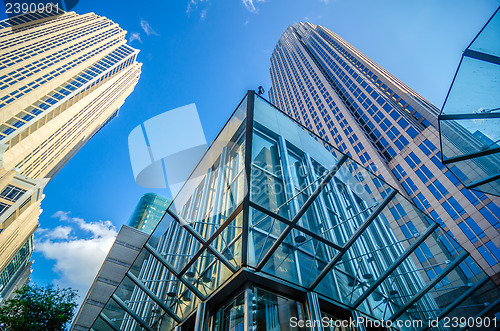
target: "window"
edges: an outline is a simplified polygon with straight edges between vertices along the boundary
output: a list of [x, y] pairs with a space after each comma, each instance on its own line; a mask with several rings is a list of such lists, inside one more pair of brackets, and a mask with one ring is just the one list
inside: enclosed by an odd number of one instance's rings
[[448, 200], [456, 211], [460, 214], [463, 214], [465, 212], [462, 206], [456, 201], [454, 197], [450, 197]]
[[431, 217], [438, 223], [442, 226], [444, 227], [445, 225], [441, 218], [440, 218], [435, 210], [434, 210], [430, 212]]
[[418, 195], [417, 196], [422, 203], [425, 207], [426, 208], [427, 208], [431, 207], [430, 203], [427, 200], [423, 195], [422, 193], [418, 193]]
[[418, 145], [420, 149], [425, 153], [423, 154], [430, 155], [431, 153], [431, 151], [423, 144], [419, 144], [421, 145]]
[[470, 229], [465, 222], [463, 222], [459, 224], [459, 226], [462, 231], [472, 243], [476, 242], [478, 239], [475, 235]]
[[481, 246], [477, 248], [479, 249], [478, 250], [483, 257], [490, 266], [493, 266], [497, 264], [498, 263], [493, 256], [487, 249], [485, 246]]
[[10, 201], [15, 202], [20, 196], [26, 192], [26, 190], [20, 188], [12, 185], [8, 185], [0, 195], [0, 197]]
[[500, 260], [500, 249], [491, 241], [490, 241], [485, 244], [486, 246], [495, 257], [499, 262]]
[[409, 127], [408, 128], [406, 132], [410, 135], [410, 136], [413, 140], [417, 135], [418, 137], [418, 132], [411, 126]]
[[[492, 226], [496, 228], [500, 227], [500, 224], [498, 220], [487, 208], [483, 207], [483, 208], [479, 210], [481, 214], [485, 217]], [[490, 205], [494, 205], [495, 204], [491, 203], [486, 207], [490, 207]]]
[[476, 205], [480, 202], [477, 199], [468, 189], [464, 188], [461, 191], [461, 193], [474, 205]]
[[442, 205], [449, 215], [454, 219], [456, 219], [458, 216], [454, 209], [451, 206], [447, 201], [444, 201], [442, 204]]

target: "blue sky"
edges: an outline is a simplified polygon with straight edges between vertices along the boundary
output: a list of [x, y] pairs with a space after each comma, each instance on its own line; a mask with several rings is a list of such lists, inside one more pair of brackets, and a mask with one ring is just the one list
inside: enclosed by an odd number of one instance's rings
[[81, 0], [74, 10], [78, 13], [92, 12], [112, 19], [128, 32], [129, 44], [141, 50], [138, 60], [143, 63], [142, 74], [138, 84], [121, 109], [119, 116], [93, 138], [57, 175], [46, 187], [34, 256], [32, 282], [43, 285], [49, 283], [76, 288], [84, 296], [119, 228], [127, 222], [139, 198], [145, 193], [153, 191], [167, 196], [167, 191], [141, 188], [135, 184], [128, 153], [127, 138], [131, 130], [144, 121], [168, 110], [192, 103], [196, 103], [207, 139], [213, 139], [246, 91], [262, 85], [267, 91], [270, 87], [269, 60], [274, 46], [287, 26], [295, 22], [306, 21], [324, 26], [334, 31], [437, 106], [441, 108], [462, 52], [499, 5], [499, 0], [464, 1], [436, 0], [407, 1], [339, 0], [231, 0], [121, 1], [113, 0], [99, 1]]

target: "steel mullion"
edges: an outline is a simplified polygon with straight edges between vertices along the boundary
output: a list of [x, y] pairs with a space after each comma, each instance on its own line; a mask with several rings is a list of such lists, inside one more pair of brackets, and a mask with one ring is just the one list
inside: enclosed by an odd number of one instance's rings
[[153, 292], [144, 285], [144, 283], [129, 271], [128, 271], [126, 275], [135, 284], [150, 298], [157, 304], [170, 316], [177, 322], [181, 322], [181, 320], [178, 316], [174, 314], [170, 308], [164, 304], [162, 300], [156, 296]]
[[497, 174], [487, 177], [472, 183], [468, 184], [465, 185], [467, 189], [472, 189], [484, 184], [500, 179], [500, 173], [497, 173]]
[[397, 195], [397, 191], [393, 189], [384, 199], [357, 230], [351, 237], [347, 243], [343, 246], [342, 250], [337, 253], [336, 255], [320, 273], [314, 281], [310, 284], [309, 290], [313, 290], [321, 281], [333, 268], [340, 260], [349, 249], [357, 240], [364, 232], [368, 227], [385, 208], [390, 201]]
[[[471, 287], [459, 297], [451, 303], [434, 318], [440, 320], [448, 314], [464, 301], [468, 298], [481, 287], [486, 283], [489, 281], [489, 277], [485, 276], [482, 280], [475, 284]], [[429, 329], [430, 325], [420, 330], [425, 331]]]
[[242, 251], [241, 266], [248, 266], [249, 256], [248, 248], [249, 246], [249, 234], [250, 212], [249, 206], [251, 190], [252, 154], [254, 126], [255, 98], [255, 91], [251, 90], [248, 90], [246, 96], [246, 112], [245, 135], [245, 139], [244, 166], [245, 176], [244, 185], [246, 185], [246, 193], [243, 199], [242, 205], [243, 209], [242, 214], [243, 218], [242, 223]]
[[445, 159], [444, 158], [442, 163], [446, 165], [447, 164], [463, 161], [475, 158], [489, 155], [493, 154], [498, 153], [500, 152], [500, 147], [496, 147], [498, 148], [493, 148], [473, 153], [466, 154], [449, 158]]
[[[189, 224], [183, 225], [183, 229], [184, 228], [197, 240], [203, 245], [193, 257], [179, 273], [179, 275], [183, 275], [195, 262], [197, 257], [201, 255], [205, 249], [205, 248], [209, 250], [234, 273], [236, 270], [232, 264], [224, 257], [217, 251], [213, 249], [210, 245], [217, 237], [236, 217], [243, 208], [243, 204], [240, 204], [230, 216], [226, 220], [215, 232], [209, 239], [205, 241], [205, 239], [194, 230]], [[173, 214], [169, 211], [166, 212], [178, 222], [182, 224], [177, 216]]]
[[99, 314], [99, 318], [100, 316], [102, 320], [115, 331], [120, 331], [120, 329], [116, 327], [108, 317], [101, 311]]
[[500, 65], [500, 57], [490, 54], [473, 50], [469, 48], [464, 51], [463, 56], [476, 59], [481, 61], [488, 62], [493, 64]]
[[418, 293], [414, 295], [412, 299], [409, 301], [388, 319], [394, 321], [399, 317], [419, 300], [431, 289], [435, 286], [464, 260], [469, 256], [469, 253], [464, 251], [463, 253], [454, 260], [444, 269], [442, 273], [435, 278], [418, 292]]
[[443, 114], [439, 115], [439, 120], [459, 120], [478, 119], [484, 119], [489, 118], [487, 119], [496, 118], [500, 118], [500, 113], [486, 112], [482, 113], [477, 113], [455, 114]]
[[151, 254], [162, 264], [178, 279], [189, 289], [197, 296], [202, 299], [205, 299], [205, 296], [202, 295], [201, 292], [188, 282], [184, 280], [168, 262], [168, 261], [161, 256], [153, 247], [148, 244], [150, 243], [146, 243], [144, 247], [147, 251]]
[[260, 271], [267, 262], [278, 248], [280, 244], [284, 241], [287, 236], [291, 231], [295, 225], [301, 218], [305, 213], [323, 189], [330, 181], [335, 175], [340, 168], [348, 158], [347, 155], [344, 154], [337, 162], [336, 164], [325, 177], [320, 184], [308, 198], [294, 217], [291, 221], [291, 223], [283, 232], [256, 267], [256, 271]]
[[[323, 243], [336, 250], [341, 250], [342, 246], [335, 244], [313, 232], [303, 227], [296, 224], [294, 228], [302, 232]], [[270, 217], [274, 218], [283, 223], [287, 225], [292, 225], [291, 221], [273, 212], [268, 210], [253, 202], [250, 202], [250, 206], [255, 209], [261, 212], [266, 214]]]
[[112, 299], [128, 314], [139, 324], [145, 329], [148, 331], [155, 331], [144, 321], [134, 312], [115, 294], [112, 294]]
[[425, 232], [419, 239], [412, 243], [410, 247], [396, 260], [390, 266], [368, 290], [364, 292], [362, 296], [357, 299], [353, 306], [354, 310], [380, 285], [389, 275], [401, 265], [405, 259], [409, 257], [439, 226], [437, 223], [433, 223]]

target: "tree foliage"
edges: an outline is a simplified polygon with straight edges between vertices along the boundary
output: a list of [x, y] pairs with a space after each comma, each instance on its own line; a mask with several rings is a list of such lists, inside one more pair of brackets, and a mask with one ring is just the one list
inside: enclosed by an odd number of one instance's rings
[[72, 318], [77, 306], [76, 302], [77, 292], [69, 288], [61, 289], [51, 286], [41, 287], [27, 285], [16, 291], [17, 295], [13, 298], [8, 300], [0, 306], [0, 330], [16, 331], [25, 330], [37, 331], [58, 330], [65, 330], [65, 326]]

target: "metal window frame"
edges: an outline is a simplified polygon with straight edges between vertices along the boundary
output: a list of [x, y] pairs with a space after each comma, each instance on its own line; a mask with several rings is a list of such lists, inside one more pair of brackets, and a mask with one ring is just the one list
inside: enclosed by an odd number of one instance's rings
[[114, 293], [111, 297], [114, 301], [142, 327], [148, 331], [155, 331], [143, 320], [133, 311]]
[[141, 280], [134, 275], [129, 270], [126, 275], [132, 282], [136, 285], [149, 297], [157, 304], [171, 317], [178, 323], [180, 323], [181, 319], [159, 298], [148, 288], [147, 288]]
[[109, 317], [106, 316], [103, 311], [101, 311], [98, 316], [99, 317], [110, 327], [115, 331], [121, 331], [120, 329], [115, 326]]
[[308, 198], [297, 213], [290, 222], [290, 223], [275, 242], [272, 247], [268, 250], [266, 254], [258, 263], [255, 269], [260, 272], [262, 269], [295, 226], [304, 214], [319, 195], [323, 189], [330, 181], [334, 177], [337, 172], [347, 160], [348, 156], [344, 154], [336, 163], [314, 191]]
[[358, 298], [352, 307], [355, 309], [361, 305], [385, 280], [390, 274], [394, 271], [428, 238], [439, 226], [437, 223], [433, 223], [430, 227], [428, 227], [423, 235], [414, 242], [411, 245], [399, 258], [392, 263], [373, 285]]
[[416, 294], [402, 307], [388, 319], [394, 321], [397, 319], [403, 314], [430, 290], [434, 287], [453, 270], [470, 255], [465, 251], [454, 260], [438, 275], [429, 283], [424, 287]]
[[397, 192], [396, 190], [392, 189], [380, 203], [377, 207], [363, 223], [356, 231], [349, 240], [337, 254], [320, 273], [312, 283], [309, 287], [309, 290], [314, 290], [319, 284], [322, 280], [333, 268], [340, 260], [349, 249], [365, 231], [379, 215], [385, 208], [392, 199], [396, 196]]

